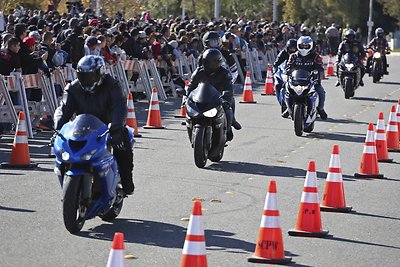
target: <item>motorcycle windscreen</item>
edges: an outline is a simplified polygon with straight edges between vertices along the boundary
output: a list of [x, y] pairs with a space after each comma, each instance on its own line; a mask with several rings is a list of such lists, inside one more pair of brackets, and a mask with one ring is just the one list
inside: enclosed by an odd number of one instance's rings
[[81, 114], [76, 117], [75, 120], [70, 123], [70, 128], [68, 132], [66, 134], [66, 138], [69, 138], [76, 139], [84, 137], [93, 132], [95, 132], [101, 127], [105, 125], [102, 121], [95, 116], [88, 114]]
[[358, 62], [358, 57], [353, 53], [346, 53], [343, 57], [343, 61], [346, 63], [354, 63]]
[[197, 88], [190, 93], [189, 97], [193, 102], [206, 106], [214, 106], [219, 105], [221, 93], [212, 85], [209, 83], [200, 83]]
[[309, 83], [311, 77], [311, 73], [305, 70], [300, 69], [292, 72], [291, 76], [291, 80], [290, 82], [292, 86], [307, 86]]

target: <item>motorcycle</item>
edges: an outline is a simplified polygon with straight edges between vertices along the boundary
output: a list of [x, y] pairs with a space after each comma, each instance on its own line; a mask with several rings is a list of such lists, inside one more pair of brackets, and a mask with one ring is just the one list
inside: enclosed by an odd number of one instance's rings
[[359, 87], [361, 78], [361, 69], [359, 65], [359, 60], [357, 56], [352, 53], [346, 53], [342, 58], [339, 64], [339, 73], [340, 83], [345, 95], [345, 99], [349, 99], [349, 98], [354, 96], [355, 90]]
[[[194, 151], [194, 157], [195, 165], [199, 168], [203, 168], [206, 164], [208, 158], [215, 163], [222, 159], [224, 152], [225, 144], [227, 140], [227, 120], [223, 106], [223, 105], [229, 104], [223, 99], [232, 96], [231, 92], [226, 91], [222, 94], [214, 87], [207, 83], [201, 83], [197, 88], [190, 93], [186, 100], [186, 123], [188, 135]], [[183, 88], [177, 91], [179, 95], [184, 95], [187, 93]]]
[[[372, 57], [372, 61], [371, 66], [370, 73], [373, 79], [373, 83], [375, 83], [379, 82], [382, 77], [383, 79], [384, 73], [383, 62], [383, 58], [381, 57], [385, 56], [380, 52], [376, 51], [374, 51]], [[390, 54], [389, 50], [388, 52], [387, 50], [386, 54]]]
[[[125, 195], [122, 189], [117, 163], [111, 151], [111, 146], [106, 142], [109, 138], [109, 131], [108, 126], [95, 116], [88, 114], [81, 114], [72, 121], [65, 124], [60, 131], [56, 131], [52, 126], [52, 120], [43, 123], [48, 127], [53, 129], [57, 134], [53, 146], [56, 157], [54, 171], [58, 176], [62, 189], [62, 203], [64, 225], [69, 232], [73, 234], [78, 233], [82, 228], [86, 220], [88, 220], [98, 216], [105, 221], [111, 221], [118, 216], [122, 208]], [[130, 141], [133, 147], [134, 141], [132, 128], [127, 127], [129, 133]]]
[[314, 124], [317, 117], [317, 108], [319, 101], [319, 97], [314, 87], [314, 80], [318, 75], [318, 70], [311, 73], [305, 70], [294, 70], [289, 76], [286, 85], [286, 91], [284, 96], [285, 102], [291, 117], [294, 122], [294, 128], [296, 136], [302, 136], [303, 132], [312, 132], [314, 128]]

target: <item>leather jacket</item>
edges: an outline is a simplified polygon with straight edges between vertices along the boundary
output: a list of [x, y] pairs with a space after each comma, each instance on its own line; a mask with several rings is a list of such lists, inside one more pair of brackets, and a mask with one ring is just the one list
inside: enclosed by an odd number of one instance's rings
[[365, 58], [366, 54], [364, 49], [362, 45], [359, 41], [355, 40], [350, 42], [346, 40], [342, 42], [341, 42], [338, 49], [338, 56], [336, 62], [340, 62], [341, 59], [343, 55], [350, 52], [356, 55], [360, 61], [364, 58]]
[[232, 92], [233, 96], [233, 91], [232, 80], [230, 72], [225, 67], [221, 67], [215, 72], [211, 74], [207, 74], [202, 66], [199, 66], [192, 75], [191, 80], [188, 86], [187, 95], [191, 92], [197, 88], [200, 83], [209, 83], [215, 87], [219, 92], [228, 91]]
[[289, 74], [294, 70], [300, 69], [305, 70], [311, 72], [315, 70], [319, 72], [321, 78], [324, 71], [323, 65], [322, 58], [319, 54], [315, 52], [311, 52], [309, 55], [305, 56], [301, 56], [298, 51], [290, 55], [287, 66], [286, 71]]
[[117, 80], [113, 78], [108, 74], [105, 74], [102, 79], [101, 83], [96, 87], [93, 93], [88, 92], [83, 90], [78, 80], [77, 79], [66, 87], [65, 92], [64, 99], [61, 104], [57, 109], [55, 113], [55, 126], [58, 131], [61, 127], [71, 119], [74, 114], [90, 114], [97, 117], [106, 124], [111, 123], [110, 132], [111, 133], [122, 131], [127, 115], [126, 97], [123, 92], [122, 88]]

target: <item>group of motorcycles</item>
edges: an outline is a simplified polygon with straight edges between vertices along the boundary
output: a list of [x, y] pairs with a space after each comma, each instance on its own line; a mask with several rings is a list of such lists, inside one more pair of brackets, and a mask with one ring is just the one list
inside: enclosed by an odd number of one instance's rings
[[[108, 144], [109, 134], [108, 126], [93, 115], [83, 114], [78, 116], [72, 121], [64, 125], [60, 131], [54, 130], [52, 118], [41, 122], [58, 134], [53, 144], [56, 157], [56, 165], [54, 171], [58, 176], [62, 187], [63, 217], [65, 226], [68, 231], [75, 234], [81, 230], [86, 220], [99, 216], [106, 221], [110, 221], [117, 217], [121, 210], [125, 196], [120, 183], [120, 178], [117, 164], [112, 152], [112, 147]], [[201, 84], [187, 96], [185, 90], [178, 90], [178, 94], [186, 96], [186, 123], [189, 139], [194, 151], [194, 162], [197, 167], [204, 168], [208, 159], [216, 163], [222, 159], [227, 140], [227, 121], [223, 106], [225, 98], [232, 97], [229, 92], [221, 93], [210, 84]], [[314, 87], [319, 72], [310, 72], [303, 70], [295, 70], [287, 77], [284, 72], [285, 68], [284, 62], [274, 74], [274, 82], [285, 88], [278, 97], [283, 109], [288, 109], [294, 123], [295, 135], [300, 136], [305, 132], [313, 131], [316, 118], [319, 97]], [[350, 53], [343, 56], [339, 66], [339, 77], [346, 99], [352, 97], [360, 82], [361, 72], [357, 56]], [[375, 52], [372, 57], [372, 61], [370, 73], [375, 83], [384, 76], [382, 58], [380, 52]], [[134, 145], [133, 130], [127, 126], [132, 146]]]

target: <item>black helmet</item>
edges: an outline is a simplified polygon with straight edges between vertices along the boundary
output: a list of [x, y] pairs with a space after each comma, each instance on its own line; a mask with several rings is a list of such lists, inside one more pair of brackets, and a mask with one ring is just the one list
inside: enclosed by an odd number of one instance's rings
[[205, 49], [214, 48], [218, 48], [221, 44], [221, 39], [218, 33], [214, 31], [210, 31], [206, 33], [205, 33], [202, 39], [203, 45]]
[[286, 44], [286, 53], [287, 51], [290, 55], [291, 54], [297, 51], [297, 41], [294, 39], [289, 39]]
[[100, 84], [102, 78], [105, 72], [105, 63], [102, 57], [98, 56], [91, 55], [85, 56], [79, 60], [77, 67], [77, 75], [79, 82], [82, 87], [82, 89], [88, 92], [93, 93], [96, 85]]
[[349, 41], [353, 41], [355, 38], [356, 34], [354, 30], [350, 29], [348, 29], [345, 33], [344, 38]]
[[377, 28], [375, 31], [375, 33], [376, 37], [381, 38], [385, 37], [384, 36], [384, 30], [381, 28]]
[[216, 72], [218, 70], [222, 63], [222, 56], [221, 52], [217, 49], [211, 48], [212, 49], [207, 49], [203, 54], [203, 67], [206, 73], [209, 74]]

